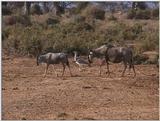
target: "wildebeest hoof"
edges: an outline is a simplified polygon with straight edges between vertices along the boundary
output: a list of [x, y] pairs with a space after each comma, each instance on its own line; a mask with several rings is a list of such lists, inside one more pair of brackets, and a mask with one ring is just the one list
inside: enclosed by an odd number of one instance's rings
[[57, 77], [60, 75], [56, 74], [56, 78]]
[[43, 78], [47, 77], [45, 76], [44, 74]]

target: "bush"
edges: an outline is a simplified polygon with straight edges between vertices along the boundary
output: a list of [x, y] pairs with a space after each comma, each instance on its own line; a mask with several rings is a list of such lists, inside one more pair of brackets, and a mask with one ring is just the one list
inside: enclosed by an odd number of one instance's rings
[[136, 34], [138, 34], [142, 32], [142, 25], [138, 23], [134, 24], [131, 28], [133, 33], [134, 32]]
[[148, 59], [149, 58], [143, 55], [138, 55], [140, 54], [137, 55], [133, 57], [134, 63], [135, 64], [142, 64], [146, 63], [146, 62]]
[[38, 14], [39, 15], [43, 13], [42, 10], [41, 10], [39, 5], [36, 4], [32, 6], [31, 9], [31, 14]]
[[152, 18], [159, 18], [159, 8], [155, 9], [153, 9], [151, 13], [152, 14]]
[[151, 14], [149, 10], [146, 9], [146, 10], [137, 9], [135, 19], [150, 19], [151, 18]]
[[5, 17], [4, 18], [3, 22], [7, 25], [13, 25], [17, 23], [21, 24], [25, 26], [31, 25], [31, 22], [29, 16], [23, 15], [17, 15], [13, 16], [9, 16]]
[[77, 23], [84, 22], [85, 21], [85, 17], [80, 15], [73, 15], [71, 19], [72, 19], [73, 23]]
[[78, 33], [82, 31], [93, 31], [94, 29], [90, 24], [83, 22], [79, 23], [69, 23], [65, 25], [64, 26], [63, 31], [65, 31], [65, 33], [70, 33], [70, 32], [74, 33]]
[[128, 19], [134, 19], [132, 18], [137, 19], [150, 19], [151, 17], [151, 11], [146, 9], [147, 10], [136, 9], [138, 10], [134, 9], [132, 9], [128, 11], [127, 16]]
[[49, 17], [46, 21], [47, 25], [52, 25], [56, 24], [60, 22], [58, 19], [50, 18]]
[[159, 48], [159, 34], [157, 32], [153, 32], [147, 33], [149, 32], [144, 32], [140, 34], [136, 39], [137, 43], [139, 43], [136, 47], [135, 49], [137, 54], [142, 53], [146, 51], [150, 51], [157, 50], [158, 52]]
[[[153, 30], [147, 29], [143, 30], [142, 25], [141, 23], [137, 23], [132, 25], [132, 26], [122, 22], [117, 21], [115, 22], [109, 22], [114, 24], [108, 24], [106, 29], [99, 29], [96, 25], [96, 27], [89, 24], [84, 21], [79, 21], [79, 17], [78, 16], [78, 21], [74, 21], [69, 23], [61, 24], [53, 24], [56, 22], [51, 23], [53, 25], [45, 27], [44, 24], [32, 23], [32, 26], [25, 26], [25, 27], [21, 24], [17, 24], [10, 26], [5, 26], [5, 28], [3, 28], [2, 34], [3, 38], [2, 45], [3, 43], [3, 48], [13, 48], [17, 51], [16, 52], [20, 53], [24, 55], [30, 53], [28, 54], [36, 55], [37, 51], [42, 52], [60, 52], [62, 51], [71, 53], [74, 50], [76, 50], [83, 54], [87, 54], [87, 50], [89, 49], [98, 47], [106, 42], [111, 42], [120, 45], [124, 46], [126, 43], [130, 42], [136, 44], [135, 49], [136, 55], [138, 55], [143, 52], [149, 50], [158, 50], [159, 46], [158, 47], [159, 40], [158, 27], [155, 27], [158, 29], [151, 29]], [[60, 20], [57, 17], [56, 20]], [[50, 20], [49, 23], [50, 24]]]
[[29, 16], [25, 15], [18, 15], [20, 16], [16, 16], [16, 21], [21, 24], [25, 26], [31, 25], [31, 21]]
[[109, 21], [116, 21], [117, 19], [114, 15], [110, 15], [108, 18]]
[[127, 14], [127, 18], [130, 19], [131, 19], [135, 18], [136, 14], [136, 11], [134, 9], [130, 9]]
[[8, 15], [12, 14], [11, 10], [6, 6], [3, 6], [2, 4], [2, 15]]
[[90, 6], [86, 7], [86, 9], [83, 9], [85, 10], [81, 13], [86, 17], [92, 18], [95, 19], [93, 18], [97, 19], [104, 20], [105, 16], [105, 11], [102, 9], [95, 6]]
[[16, 24], [16, 16], [8, 16], [4, 17], [4, 18], [2, 22], [4, 22], [6, 26], [7, 25], [12, 25]]

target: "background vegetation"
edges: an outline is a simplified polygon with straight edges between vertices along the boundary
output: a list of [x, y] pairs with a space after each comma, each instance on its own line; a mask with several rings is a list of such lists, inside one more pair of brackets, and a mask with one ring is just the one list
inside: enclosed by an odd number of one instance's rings
[[[145, 2], [98, 2], [42, 2], [36, 3], [32, 2], [2, 2], [2, 44], [3, 50], [10, 54], [14, 52], [21, 55], [31, 55], [35, 56], [39, 53], [52, 52], [58, 52], [62, 51], [70, 53], [74, 50], [78, 50], [82, 54], [86, 54], [90, 48], [94, 48], [99, 46], [106, 42], [110, 42], [119, 46], [133, 46], [136, 57], [142, 53], [146, 51], [158, 51], [159, 47], [159, 7], [157, 2], [153, 2], [147, 5]], [[154, 7], [150, 8], [149, 5], [154, 5]], [[130, 3], [130, 7], [126, 6]]]

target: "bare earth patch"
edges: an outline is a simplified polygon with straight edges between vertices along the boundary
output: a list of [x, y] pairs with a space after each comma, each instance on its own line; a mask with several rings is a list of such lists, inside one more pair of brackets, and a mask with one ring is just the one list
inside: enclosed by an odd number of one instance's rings
[[[86, 68], [83, 72], [79, 72], [78, 67], [71, 61], [71, 66], [72, 72], [74, 76], [70, 77], [68, 68], [66, 68], [65, 77], [56, 77], [52, 67], [50, 65], [47, 77], [43, 78], [44, 69], [44, 65], [36, 66], [36, 62], [35, 59], [20, 57], [22, 58], [14, 58], [12, 62], [10, 59], [2, 60], [2, 113], [2, 119], [12, 119], [16, 120], [25, 119], [30, 120], [37, 119], [87, 119], [85, 120], [101, 119], [159, 119], [159, 111], [158, 107], [159, 99], [159, 81], [158, 68], [154, 65], [136, 65], [135, 68], [137, 70], [137, 76], [133, 79], [133, 73], [129, 74], [126, 73], [125, 77], [120, 76], [123, 69], [123, 64], [111, 64], [110, 67], [112, 72], [115, 72], [108, 77], [105, 73], [106, 66], [103, 67], [103, 73], [101, 77], [98, 76], [98, 66], [94, 65], [90, 68]], [[62, 65], [56, 65], [56, 68], [60, 76], [62, 69]], [[142, 74], [143, 71], [146, 75]]]

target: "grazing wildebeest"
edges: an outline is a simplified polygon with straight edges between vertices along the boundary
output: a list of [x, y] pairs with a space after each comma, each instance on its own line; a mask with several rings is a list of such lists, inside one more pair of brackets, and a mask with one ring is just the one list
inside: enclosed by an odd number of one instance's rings
[[[44, 77], [46, 76], [49, 65], [51, 64], [55, 65], [53, 64], [57, 64], [61, 63], [63, 66], [62, 77], [64, 74], [64, 73], [66, 65], [68, 66], [70, 73], [71, 77], [72, 75], [70, 68], [69, 62], [68, 59], [67, 54], [63, 53], [48, 53], [46, 54], [45, 54], [37, 56], [37, 65], [39, 65], [39, 63], [46, 63], [47, 65], [45, 70]], [[56, 73], [56, 72], [54, 69], [55, 73]]]
[[134, 76], [136, 75], [133, 62], [133, 53], [131, 48], [125, 47], [117, 47], [110, 44], [106, 44], [104, 45], [103, 45], [100, 47], [96, 49], [90, 50], [88, 57], [89, 57], [90, 61], [92, 61], [93, 57], [101, 58], [102, 61], [102, 63], [105, 56], [105, 60], [107, 64], [107, 71], [106, 73], [110, 74], [109, 69], [109, 61], [115, 63], [119, 63], [123, 61], [125, 67], [124, 68], [123, 73], [122, 71], [122, 75], [123, 77], [127, 67], [127, 64], [129, 64], [129, 71], [132, 68], [134, 72]]
[[75, 63], [79, 66], [79, 71], [81, 71], [82, 67], [89, 66], [90, 68], [90, 62], [88, 61], [89, 59], [87, 61], [79, 56], [78, 52], [76, 51], [72, 52], [74, 53], [74, 59]]

